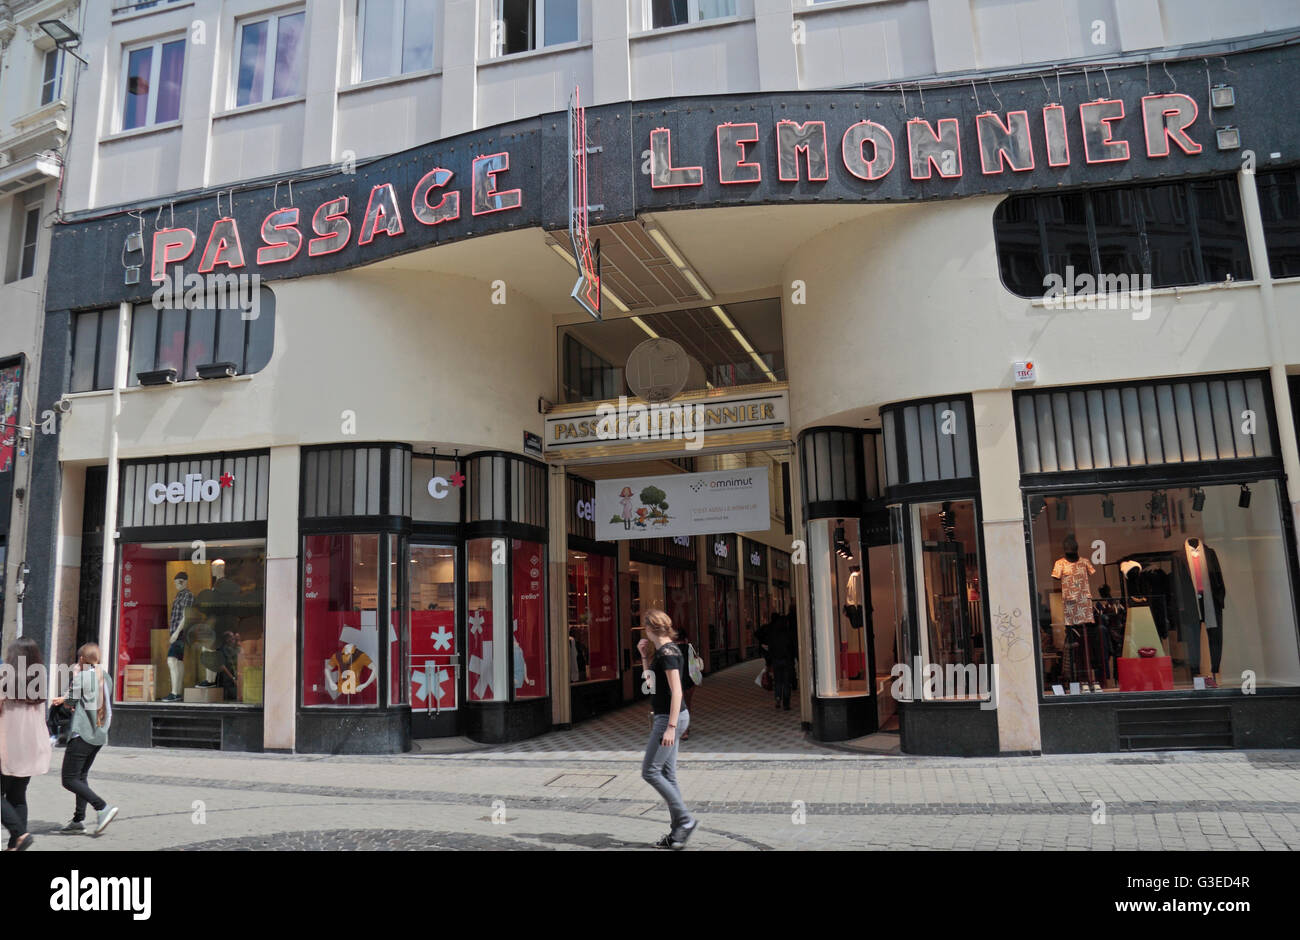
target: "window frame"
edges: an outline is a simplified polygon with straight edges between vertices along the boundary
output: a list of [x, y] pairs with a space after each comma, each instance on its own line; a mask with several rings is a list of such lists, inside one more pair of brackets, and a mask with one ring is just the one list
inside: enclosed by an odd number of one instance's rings
[[[303, 97], [303, 93], [275, 97], [274, 92], [277, 74], [276, 70], [280, 21], [284, 18], [299, 15], [303, 16], [303, 38], [305, 43], [307, 27], [307, 6], [301, 6], [268, 13], [255, 14], [237, 22], [230, 77], [230, 90], [228, 105], [231, 110], [250, 108], [280, 101], [289, 101]], [[267, 36], [262, 63], [263, 67], [262, 87], [259, 92], [261, 98], [241, 104], [239, 102], [239, 75], [242, 58], [245, 30], [261, 23], [267, 23]], [[306, 63], [304, 58], [303, 68], [305, 72]], [[305, 74], [302, 84], [305, 89]]]
[[[63, 78], [66, 58], [62, 49], [56, 47], [45, 51], [42, 60], [42, 65], [39, 102], [40, 107], [46, 106], [62, 99]], [[46, 73], [51, 56], [55, 57], [54, 75], [50, 78], [46, 78]]]
[[[687, 0], [687, 20], [683, 23], [668, 24], [661, 26], [654, 26], [653, 0], [643, 0], [643, 19], [644, 29], [648, 31], [694, 26], [705, 23], [733, 18], [739, 15], [734, 9], [731, 13], [718, 16], [703, 18], [700, 13], [700, 0]], [[736, 0], [732, 0], [733, 8]]]
[[541, 51], [551, 46], [558, 46], [582, 41], [581, 24], [581, 0], [575, 2], [575, 19], [574, 23], [577, 39], [552, 42], [548, 42], [545, 34], [546, 28], [546, 4], [549, 0], [529, 0], [532, 15], [529, 36], [529, 48], [510, 52], [504, 52], [506, 31], [505, 29], [504, 0], [493, 0], [494, 23], [499, 23], [503, 26], [497, 33], [495, 42], [490, 50], [491, 58], [506, 58]]
[[[18, 246], [19, 250], [17, 276], [15, 280], [20, 281], [35, 276], [37, 262], [44, 202], [43, 197], [38, 203], [23, 206]], [[36, 215], [35, 233], [32, 241], [27, 242], [27, 232], [32, 215]], [[27, 252], [30, 248], [31, 254], [29, 268]]]
[[[143, 42], [124, 44], [121, 48], [121, 67], [116, 127], [117, 132], [137, 131], [159, 126], [156, 116], [160, 97], [158, 93], [162, 67], [163, 51], [166, 46], [179, 42], [183, 45], [182, 57], [181, 86], [179, 91], [176, 118], [161, 123], [162, 125], [179, 124], [183, 119], [185, 81], [187, 74], [188, 39], [185, 33]], [[129, 63], [131, 54], [145, 49], [152, 50], [150, 63], [149, 90], [146, 94], [145, 121], [141, 124], [127, 128], [126, 121], [129, 91]]]
[[438, 24], [434, 23], [431, 47], [431, 58], [428, 64], [408, 71], [403, 68], [403, 55], [406, 32], [406, 0], [397, 0], [393, 27], [387, 61], [388, 66], [384, 73], [368, 78], [364, 77], [364, 65], [365, 29], [371, 0], [358, 0], [356, 27], [354, 35], [353, 84], [381, 81], [436, 70], [438, 59]]
[[[128, 339], [127, 371], [124, 388], [141, 388], [137, 371], [153, 371], [159, 368], [158, 362], [161, 351], [162, 329], [166, 313], [179, 311], [185, 314], [180, 357], [181, 361], [177, 371], [176, 384], [201, 380], [196, 374], [192, 377], [188, 375], [191, 368], [226, 360], [216, 358], [221, 349], [222, 321], [238, 312], [243, 335], [240, 344], [240, 358], [236, 363], [236, 376], [252, 376], [265, 369], [274, 355], [275, 338], [274, 307], [274, 294], [264, 286], [258, 290], [268, 291], [272, 306], [260, 310], [258, 318], [244, 317], [238, 306], [209, 311], [209, 308], [171, 307], [158, 308], [146, 303], [134, 305], [131, 313], [130, 332]], [[205, 362], [189, 362], [194, 314], [211, 311], [214, 315], [210, 359]], [[136, 342], [138, 321], [137, 316], [143, 308], [154, 314], [153, 333], [148, 362], [150, 368], [137, 370], [135, 366], [137, 357]], [[254, 325], [265, 316], [270, 316], [270, 347], [266, 363], [254, 370], [247, 370], [250, 355], [254, 350]], [[142, 335], [142, 342], [148, 342], [148, 337]]]

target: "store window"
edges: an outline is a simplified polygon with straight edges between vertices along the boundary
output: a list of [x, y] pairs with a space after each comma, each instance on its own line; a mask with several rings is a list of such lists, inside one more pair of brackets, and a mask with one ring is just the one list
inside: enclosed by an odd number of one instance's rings
[[566, 333], [563, 338], [563, 402], [601, 401], [615, 398], [623, 391], [623, 372], [595, 353], [572, 335]]
[[652, 609], [665, 609], [664, 567], [660, 565], [634, 561], [629, 563], [629, 586], [633, 649], [644, 634], [642, 618], [646, 612]]
[[618, 674], [618, 643], [616, 609], [616, 556], [569, 550], [567, 563], [568, 595], [567, 613], [570, 682], [574, 684], [615, 679]]
[[360, 0], [359, 17], [360, 52], [357, 77], [362, 81], [432, 69], [434, 64], [435, 27], [438, 11], [437, 0]]
[[685, 568], [669, 567], [665, 569], [665, 612], [669, 615], [683, 642], [688, 642], [700, 649], [703, 645], [698, 633], [698, 615], [696, 593], [696, 577], [694, 571]]
[[736, 15], [736, 0], [648, 0], [650, 28], [660, 28], [680, 25]]
[[308, 706], [376, 706], [380, 703], [381, 675], [381, 625], [388, 622], [387, 610], [390, 585], [388, 578], [388, 538], [377, 534], [306, 535], [303, 540], [303, 705]]
[[513, 569], [513, 685], [516, 698], [534, 698], [547, 696], [548, 681], [546, 647], [547, 623], [545, 585], [546, 571], [545, 546], [538, 542], [515, 539], [511, 541], [511, 561]]
[[68, 392], [80, 392], [112, 389], [119, 320], [118, 309], [114, 309], [82, 313], [73, 315], [72, 366]]
[[205, 541], [202, 553], [196, 553], [193, 542], [187, 539], [176, 542], [125, 543], [121, 546], [118, 615], [116, 701], [126, 703], [160, 703], [197, 705], [262, 704], [264, 673], [265, 542], [261, 540]]
[[869, 690], [870, 661], [867, 653], [865, 591], [866, 585], [861, 562], [858, 521], [852, 518], [811, 520], [808, 524], [810, 576], [812, 580], [816, 690], [818, 697], [866, 694]]
[[[923, 670], [933, 666], [946, 678], [941, 687], [922, 682], [914, 684], [914, 698], [970, 699], [986, 693], [992, 683], [983, 608], [979, 538], [980, 524], [974, 499], [956, 499], [911, 505], [915, 580], [918, 611], [918, 652]], [[947, 682], [948, 676], [961, 677], [961, 682]]]
[[[160, 309], [148, 304], [135, 305], [132, 321], [127, 386], [139, 386], [141, 373], [170, 369], [175, 371], [177, 381], [196, 380], [199, 366], [230, 363], [239, 375], [259, 372], [269, 363], [273, 350], [275, 322], [275, 298], [270, 288], [263, 286], [259, 288], [259, 312], [255, 318], [247, 318], [236, 302], [222, 309], [177, 307]], [[105, 350], [95, 356], [106, 355], [111, 363], [112, 350]], [[100, 343], [102, 348], [104, 334], [101, 330]]]
[[515, 539], [478, 538], [470, 540], [467, 546], [468, 574], [467, 648], [466, 652], [467, 694], [469, 701], [504, 701], [547, 696], [546, 648], [545, 549], [540, 543]]
[[1275, 278], [1300, 276], [1300, 169], [1294, 168], [1269, 172], [1260, 172], [1256, 178], [1263, 227], [1271, 274]]
[[1068, 295], [1131, 289], [1137, 278], [1149, 278], [1153, 288], [1251, 279], [1252, 275], [1239, 193], [1234, 177], [1207, 180], [1146, 184], [1078, 192], [1010, 196], [994, 212], [994, 228], [1001, 275], [1007, 289], [1021, 297], [1043, 297], [1058, 280], [1061, 292]]
[[578, 0], [496, 0], [495, 9], [494, 38], [496, 43], [493, 54], [497, 56], [513, 54], [559, 44], [577, 42], [579, 38]]
[[121, 130], [125, 130], [179, 120], [186, 41], [181, 38], [169, 41], [159, 41], [124, 49], [122, 71], [124, 78]]
[[454, 547], [414, 544], [410, 548], [410, 569], [408, 573], [409, 663], [410, 702], [413, 708], [437, 710], [455, 710], [458, 705], [459, 646], [457, 641], [456, 552]]
[[1293, 589], [1282, 519], [1287, 509], [1274, 479], [1246, 479], [1228, 484], [1160, 486], [1114, 491], [1043, 493], [1028, 497], [1044, 695], [1071, 695], [1108, 692], [1191, 691], [1239, 685], [1248, 672], [1260, 688], [1300, 685], [1300, 654], [1297, 650]]
[[305, 10], [299, 9], [239, 23], [238, 56], [236, 71], [235, 106], [239, 107], [274, 100], [301, 96], [304, 90], [306, 49], [304, 42]]

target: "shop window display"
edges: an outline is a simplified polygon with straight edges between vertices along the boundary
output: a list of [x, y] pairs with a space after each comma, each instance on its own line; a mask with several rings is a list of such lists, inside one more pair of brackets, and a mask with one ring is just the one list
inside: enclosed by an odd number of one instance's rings
[[[992, 686], [992, 675], [971, 674], [971, 666], [977, 671], [991, 664], [987, 650], [982, 597], [978, 518], [973, 499], [913, 504], [913, 544], [919, 612], [919, 651], [923, 667], [937, 666], [945, 677], [943, 688], [932, 688], [929, 683], [920, 684], [927, 698], [969, 698]], [[951, 674], [958, 680], [950, 683], [945, 678]], [[971, 679], [979, 692], [971, 692]]]
[[303, 705], [308, 706], [375, 706], [379, 703], [380, 647], [380, 536], [376, 534], [314, 535], [304, 537], [303, 570]]
[[[545, 548], [538, 542], [482, 538], [470, 540], [467, 546], [467, 583], [468, 597], [466, 643], [467, 696], [469, 701], [510, 701], [512, 672], [514, 699], [542, 697], [547, 695], [546, 649]], [[511, 649], [509, 659], [503, 651]]]
[[696, 635], [698, 628], [698, 618], [695, 593], [695, 574], [689, 570], [676, 568], [665, 568], [666, 610], [682, 638], [698, 645], [700, 640]]
[[1239, 685], [1248, 670], [1258, 687], [1300, 685], [1292, 590], [1276, 482], [1267, 480], [1228, 485], [1156, 488], [1121, 492], [1035, 496], [1029, 500], [1045, 694], [1213, 689], [1225, 685]]
[[513, 681], [515, 698], [533, 698], [547, 696], [548, 681], [546, 663], [545, 547], [540, 543], [515, 539], [511, 543], [511, 561], [513, 568]]
[[122, 703], [217, 704], [261, 704], [263, 692], [265, 549], [262, 541], [207, 542], [199, 554], [189, 543], [129, 543], [122, 546], [120, 575], [117, 650], [117, 701]]
[[568, 555], [568, 621], [569, 673], [571, 684], [617, 678], [617, 633], [615, 611], [616, 557], [571, 551]]
[[629, 585], [631, 609], [632, 637], [633, 649], [642, 637], [642, 615], [648, 610], [657, 608], [663, 609], [665, 605], [664, 594], [664, 567], [641, 562], [630, 562], [629, 567]]
[[412, 545], [410, 551], [410, 570], [408, 574], [409, 622], [409, 663], [410, 701], [413, 708], [452, 711], [458, 707], [456, 666], [458, 649], [456, 631], [456, 553], [453, 547]]
[[817, 693], [821, 697], [867, 693], [869, 662], [866, 643], [865, 587], [861, 564], [858, 521], [854, 519], [822, 519], [809, 522], [809, 557], [813, 582]]

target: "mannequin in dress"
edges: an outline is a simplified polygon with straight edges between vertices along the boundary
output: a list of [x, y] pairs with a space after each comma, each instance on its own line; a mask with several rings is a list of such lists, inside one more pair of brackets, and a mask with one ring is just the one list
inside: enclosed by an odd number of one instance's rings
[[[1183, 638], [1188, 643], [1189, 661], [1194, 675], [1207, 675], [1207, 684], [1216, 688], [1222, 652], [1222, 616], [1226, 598], [1226, 592], [1217, 554], [1197, 537], [1189, 537], [1184, 545], [1191, 590], [1196, 600], [1195, 615], [1198, 621], [1191, 635]], [[1208, 643], [1209, 665], [1208, 675], [1201, 654], [1200, 632], [1203, 626]]]
[[1079, 639], [1084, 662], [1084, 680], [1081, 684], [1083, 691], [1102, 691], [1094, 665], [1101, 665], [1101, 654], [1094, 616], [1089, 577], [1096, 572], [1088, 560], [1079, 556], [1077, 539], [1072, 534], [1066, 536], [1063, 542], [1063, 556], [1055, 561], [1051, 576], [1059, 581], [1064, 607], [1064, 618], [1067, 631], [1073, 632]]

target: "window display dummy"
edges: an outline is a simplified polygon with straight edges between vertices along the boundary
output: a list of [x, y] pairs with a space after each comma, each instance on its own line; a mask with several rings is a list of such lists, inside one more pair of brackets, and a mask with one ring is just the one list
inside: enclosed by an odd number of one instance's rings
[[337, 700], [340, 694], [347, 696], [359, 695], [376, 682], [377, 672], [372, 658], [347, 637], [347, 629], [345, 628], [340, 647], [326, 662], [324, 675], [327, 690], [332, 699]]
[[1081, 686], [1084, 690], [1101, 691], [1099, 676], [1102, 659], [1099, 633], [1096, 625], [1089, 578], [1096, 572], [1089, 561], [1079, 556], [1077, 540], [1074, 535], [1067, 535], [1063, 541], [1063, 557], [1056, 559], [1051, 576], [1058, 580], [1063, 602], [1065, 627], [1070, 635], [1070, 645], [1077, 644], [1082, 650], [1071, 665], [1071, 675], [1076, 682], [1079, 674], [1079, 655], [1083, 661], [1083, 672]]
[[183, 685], [185, 642], [184, 634], [187, 626], [186, 612], [195, 602], [194, 594], [188, 590], [188, 574], [182, 571], [177, 573], [173, 580], [177, 592], [172, 604], [169, 625], [169, 645], [167, 653], [167, 666], [171, 681], [172, 692], [163, 698], [162, 702], [176, 702], [182, 700], [178, 690], [182, 689]]
[[[1185, 604], [1180, 613], [1180, 636], [1187, 649], [1188, 662], [1193, 676], [1207, 676], [1207, 685], [1217, 686], [1223, 644], [1222, 639], [1223, 612], [1226, 599], [1226, 589], [1217, 553], [1198, 538], [1192, 536], [1184, 542], [1186, 566], [1175, 565], [1175, 576], [1180, 582], [1180, 593], [1187, 598], [1194, 598], [1195, 602]], [[1201, 652], [1201, 630], [1203, 626], [1207, 638], [1210, 661], [1208, 675], [1204, 670]]]

